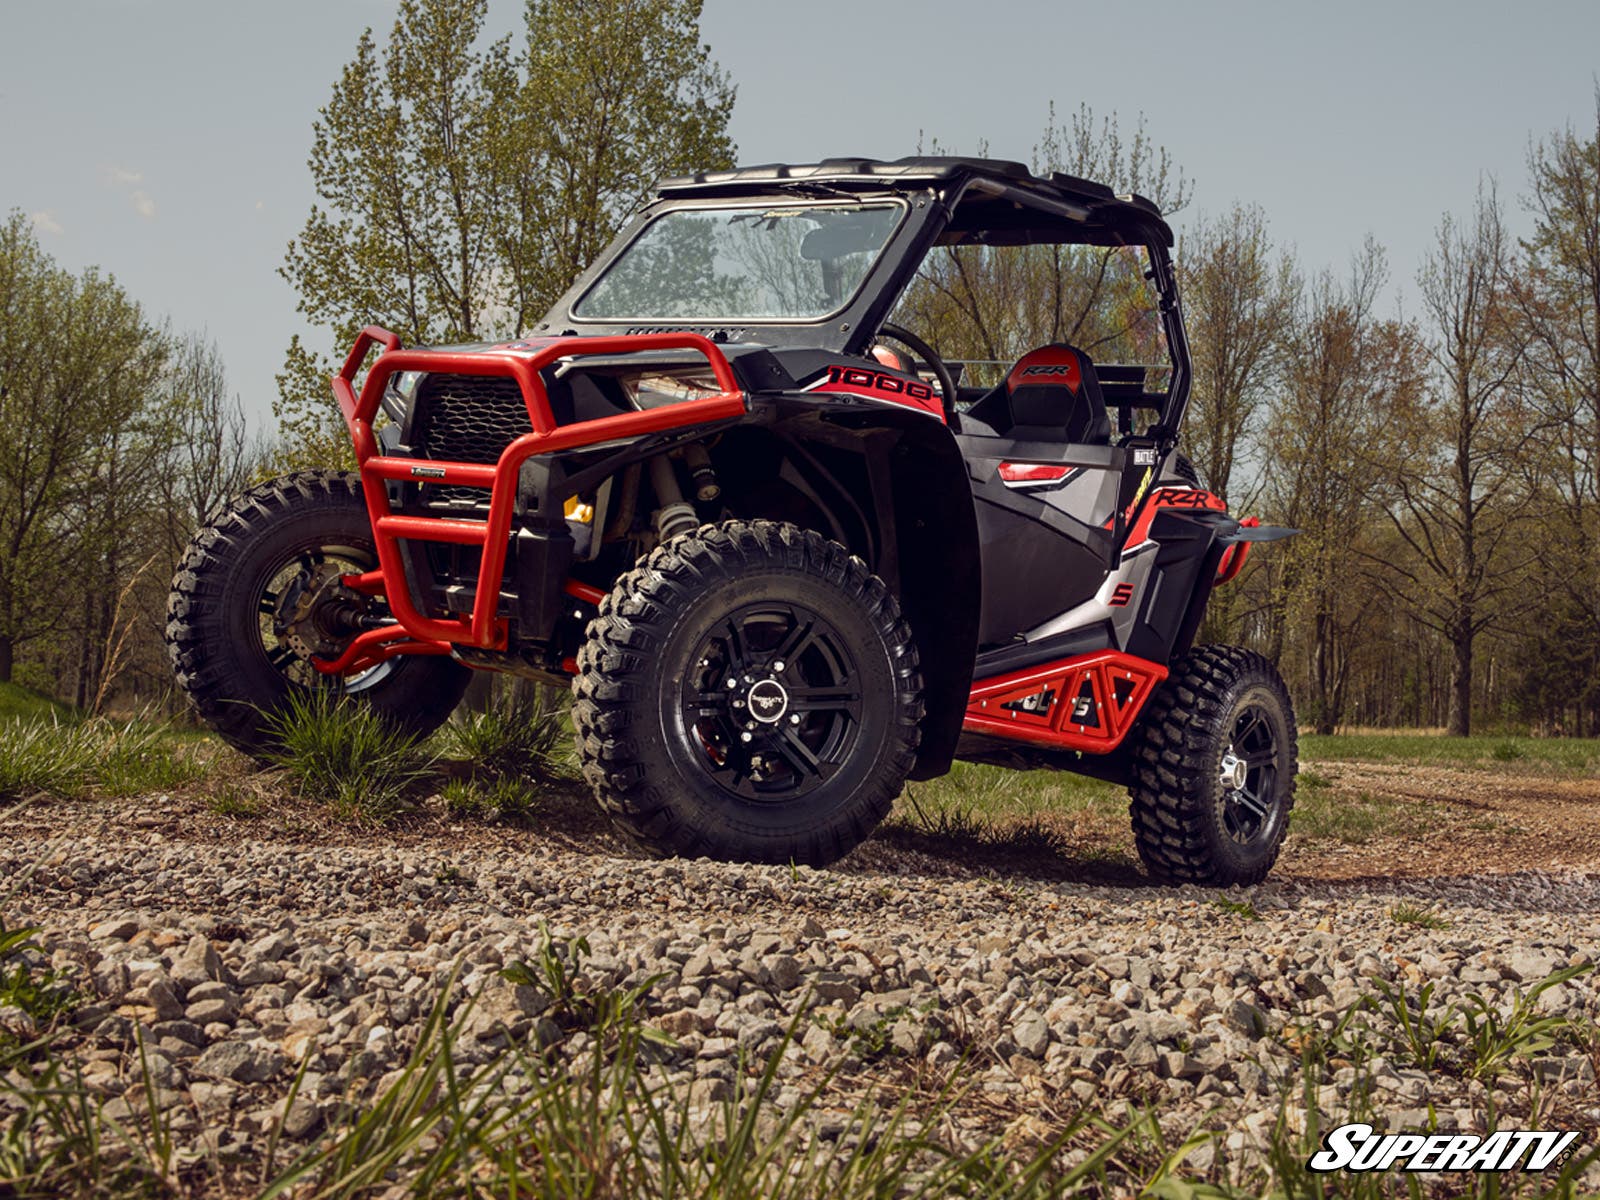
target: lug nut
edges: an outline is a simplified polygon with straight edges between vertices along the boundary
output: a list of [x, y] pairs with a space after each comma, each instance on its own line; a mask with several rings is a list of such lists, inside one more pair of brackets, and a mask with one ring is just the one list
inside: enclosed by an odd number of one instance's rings
[[752, 740], [752, 733], [745, 731], [747, 732], [741, 732], [740, 737], [741, 741], [747, 743]]
[[739, 699], [733, 700], [733, 706], [736, 708], [744, 708], [744, 701]]
[[800, 723], [801, 719], [799, 714], [791, 714], [790, 719], [791, 724], [797, 725]]
[[776, 672], [781, 672], [785, 670], [785, 664], [781, 659], [773, 664], [773, 670]]

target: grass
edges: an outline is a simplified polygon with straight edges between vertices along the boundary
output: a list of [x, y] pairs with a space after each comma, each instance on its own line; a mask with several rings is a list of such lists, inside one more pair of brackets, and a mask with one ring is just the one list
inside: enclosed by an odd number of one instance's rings
[[197, 747], [178, 738], [163, 724], [134, 720], [119, 722], [101, 718], [67, 722], [53, 714], [0, 721], [0, 802], [23, 799], [39, 794], [71, 799], [96, 791], [112, 796], [124, 796], [179, 787], [200, 777], [206, 769]]
[[1362, 845], [1376, 838], [1413, 836], [1436, 827], [1440, 820], [1439, 806], [1419, 801], [1400, 802], [1364, 791], [1353, 794], [1334, 791], [1326, 778], [1313, 771], [1302, 771], [1299, 777], [1290, 833], [1302, 839], [1340, 842], [1351, 845]]
[[437, 737], [443, 756], [464, 762], [476, 776], [497, 779], [550, 780], [569, 774], [571, 731], [566, 718], [567, 696], [561, 690], [518, 680], [503, 682], [497, 680], [488, 705], [483, 711], [457, 713]]
[[411, 736], [389, 728], [365, 705], [344, 703], [329, 692], [291, 693], [286, 709], [272, 719], [271, 730], [280, 747], [274, 757], [302, 798], [325, 804], [337, 818], [378, 823], [392, 818], [409, 805], [421, 785], [430, 779], [436, 755]]
[[62, 721], [70, 721], [76, 716], [73, 709], [42, 694], [18, 684], [4, 681], [0, 686], [0, 723], [9, 718], [35, 719], [40, 718], [48, 719], [53, 717]]
[[1366, 732], [1324, 736], [1303, 734], [1300, 739], [1300, 751], [1303, 761], [1369, 761], [1492, 769], [1516, 762], [1520, 767], [1575, 772], [1600, 772], [1600, 739], [1558, 738], [1538, 738], [1494, 734], [1459, 738], [1415, 732]]
[[1441, 930], [1449, 927], [1450, 922], [1427, 908], [1403, 902], [1391, 908], [1389, 916], [1398, 924], [1404, 924], [1432, 930]]

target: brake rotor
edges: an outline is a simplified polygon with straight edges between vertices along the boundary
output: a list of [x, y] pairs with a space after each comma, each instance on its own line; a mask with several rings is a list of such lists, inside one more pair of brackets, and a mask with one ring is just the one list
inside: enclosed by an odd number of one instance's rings
[[342, 580], [349, 570], [333, 562], [322, 562], [302, 571], [284, 589], [274, 617], [274, 632], [282, 644], [290, 648], [297, 657], [306, 660], [313, 658], [333, 659], [339, 656], [359, 629], [359, 620], [366, 608], [367, 598], [345, 585]]

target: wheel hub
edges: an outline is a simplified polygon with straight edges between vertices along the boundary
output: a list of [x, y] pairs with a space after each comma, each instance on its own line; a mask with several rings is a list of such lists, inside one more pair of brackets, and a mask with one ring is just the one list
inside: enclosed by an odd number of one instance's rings
[[750, 686], [745, 698], [747, 712], [757, 722], [773, 726], [781, 721], [786, 714], [789, 706], [788, 692], [776, 678], [769, 677], [759, 680]]
[[300, 659], [337, 658], [357, 630], [366, 599], [341, 582], [348, 569], [333, 562], [322, 562], [302, 571], [284, 589], [274, 617], [274, 633]]
[[687, 758], [729, 792], [748, 800], [781, 801], [796, 799], [829, 782], [848, 759], [862, 728], [864, 703], [854, 654], [845, 638], [824, 614], [784, 599], [744, 605], [711, 625], [690, 660], [696, 664], [680, 681], [681, 719]]
[[1219, 773], [1222, 786], [1229, 791], [1236, 791], [1246, 785], [1249, 767], [1247, 761], [1235, 755], [1234, 748], [1230, 745], [1222, 756]]

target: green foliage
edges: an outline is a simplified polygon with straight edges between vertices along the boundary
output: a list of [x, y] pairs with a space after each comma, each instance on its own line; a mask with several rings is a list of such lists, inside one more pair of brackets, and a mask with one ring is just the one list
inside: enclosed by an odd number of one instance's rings
[[[602, 5], [579, 0], [531, 0], [521, 50], [509, 38], [482, 44], [487, 0], [402, 0], [384, 48], [366, 31], [314, 127], [309, 167], [318, 199], [281, 268], [309, 322], [331, 333], [331, 351], [340, 358], [361, 326], [374, 322], [395, 330], [407, 345], [512, 337], [527, 329], [604, 247], [660, 174], [732, 166], [734, 151], [726, 132], [735, 93], [699, 38], [699, 0], [628, 0]], [[335, 362], [295, 339], [288, 350], [275, 411], [286, 436], [284, 464], [337, 466], [348, 461], [349, 447], [325, 384]]]
[[13, 720], [0, 724], [0, 801], [22, 799], [38, 794], [65, 797], [77, 795], [85, 788], [94, 764], [98, 741], [91, 727], [83, 724], [64, 724], [53, 717], [48, 720]]
[[1399, 924], [1407, 924], [1434, 930], [1449, 928], [1449, 921], [1427, 908], [1407, 903], [1402, 903], [1390, 909], [1390, 918]]
[[382, 822], [401, 812], [414, 788], [428, 777], [435, 757], [410, 736], [387, 727], [367, 706], [321, 690], [313, 692], [292, 692], [285, 708], [271, 719], [269, 727], [280, 748], [274, 756], [303, 797], [326, 805], [341, 819]]
[[1252, 901], [1235, 901], [1225, 895], [1219, 894], [1210, 901], [1211, 905], [1226, 913], [1243, 918], [1247, 920], [1258, 921], [1262, 919]]
[[485, 780], [473, 777], [447, 781], [440, 790], [449, 813], [454, 816], [482, 820], [512, 820], [525, 818], [536, 810], [538, 802], [536, 793], [525, 783], [517, 779], [502, 777]]
[[99, 718], [66, 723], [54, 717], [0, 721], [0, 801], [24, 799], [38, 794], [70, 799], [96, 788], [108, 795], [123, 796], [179, 787], [202, 776], [207, 768], [190, 747], [181, 745], [171, 729], [163, 724], [132, 720], [119, 723]]
[[0, 720], [11, 718], [29, 719], [54, 717], [58, 720], [71, 720], [75, 715], [71, 708], [37, 692], [15, 683], [0, 683]]
[[[1580, 772], [1600, 771], [1600, 739], [1590, 738], [1475, 736], [1460, 739], [1422, 733], [1376, 733], [1301, 736], [1301, 755], [1312, 761], [1367, 761], [1479, 768], [1492, 768], [1514, 760], [1523, 767]], [[1301, 771], [1300, 780], [1306, 783], [1309, 772]]]
[[59, 267], [39, 246], [27, 216], [14, 210], [0, 226], [0, 430], [0, 585], [0, 682], [10, 681], [17, 649], [60, 628], [62, 597], [90, 594], [115, 597], [119, 583], [119, 560], [127, 554], [125, 540], [138, 513], [137, 480], [125, 480], [132, 461], [151, 444], [139, 419], [162, 368], [167, 347], [160, 333], [114, 279], [92, 268], [76, 276]]
[[[77, 997], [73, 988], [56, 972], [35, 961], [41, 953], [32, 936], [39, 932], [37, 927], [8, 928], [0, 915], [0, 1008], [16, 1007], [37, 1026], [47, 1026], [77, 1003]], [[0, 1049], [26, 1044], [30, 1039], [0, 1026]]]
[[497, 686], [483, 711], [459, 711], [439, 734], [444, 755], [467, 763], [475, 773], [502, 779], [551, 780], [567, 773], [561, 757], [570, 733], [566, 723], [567, 695], [558, 689], [516, 681], [506, 686]]

